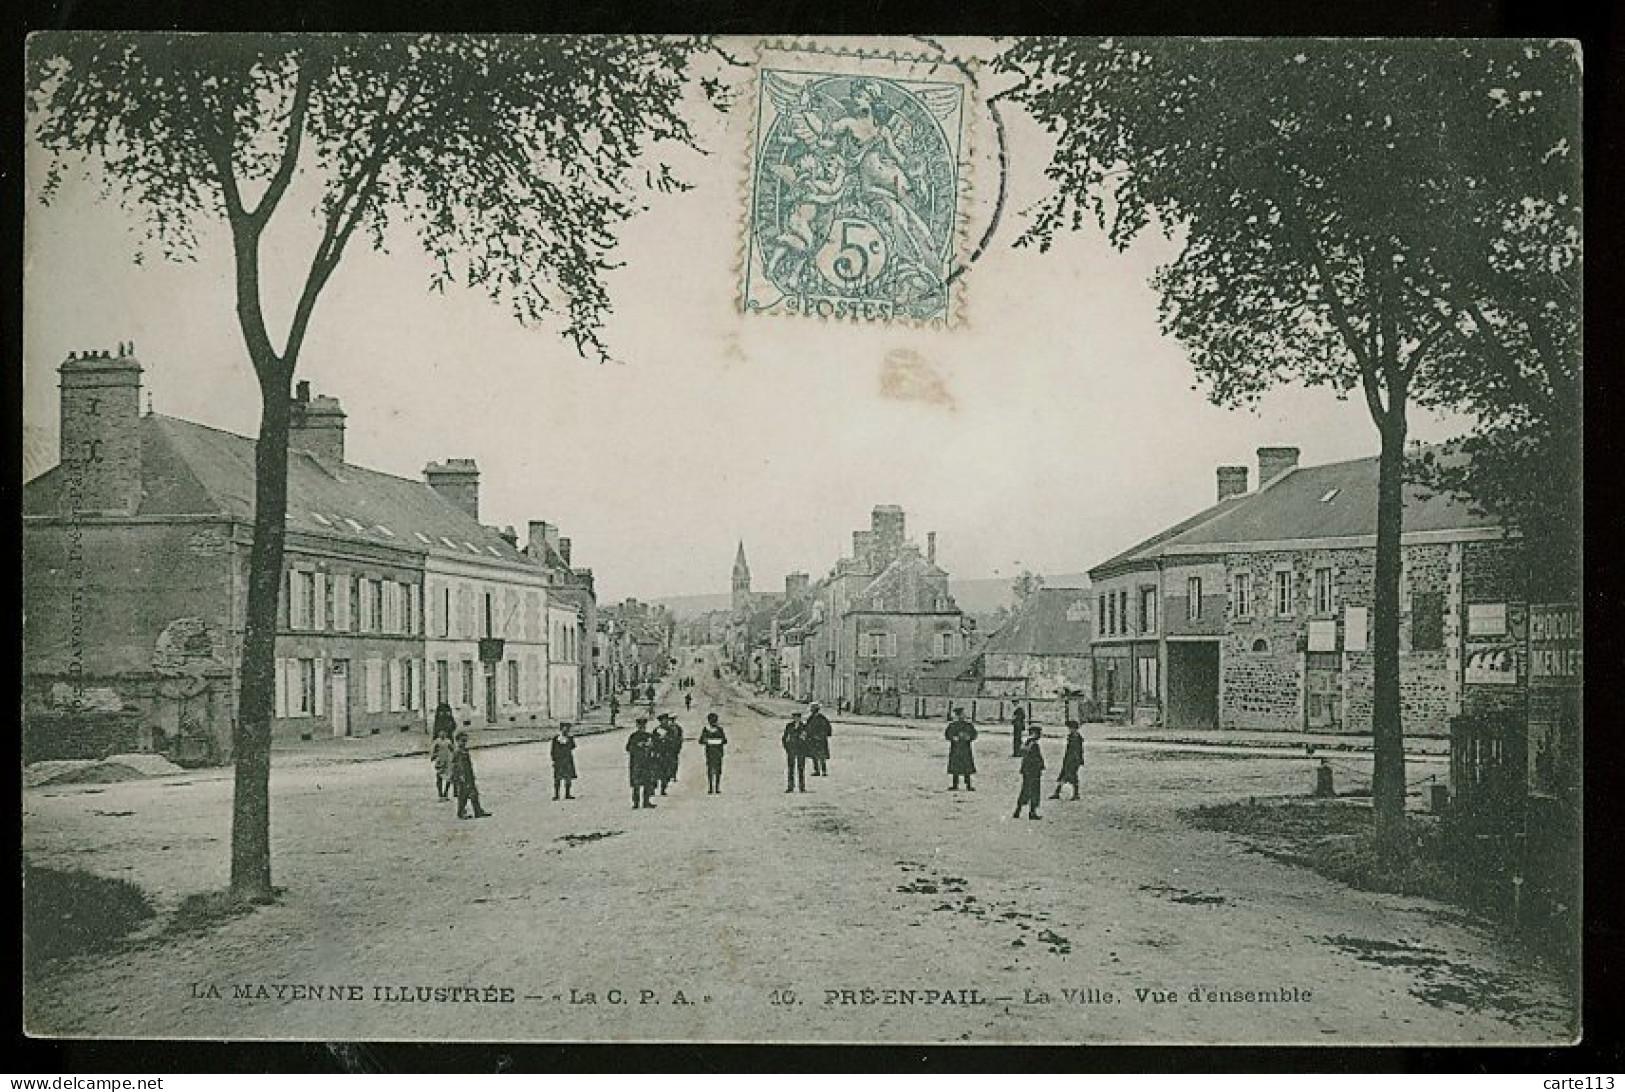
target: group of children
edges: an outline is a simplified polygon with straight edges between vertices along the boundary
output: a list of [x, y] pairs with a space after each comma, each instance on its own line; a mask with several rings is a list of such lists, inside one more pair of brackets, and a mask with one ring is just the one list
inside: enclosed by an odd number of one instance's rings
[[439, 799], [446, 800], [453, 794], [457, 798], [457, 819], [489, 817], [492, 813], [485, 810], [481, 803], [469, 748], [469, 732], [457, 729], [455, 717], [447, 703], [441, 703], [436, 710], [430, 756], [436, 775], [436, 786]]
[[[1038, 819], [1042, 775], [1046, 765], [1040, 745], [1043, 730], [1036, 724], [1027, 724], [1024, 711], [1018, 707], [1013, 723], [1014, 733], [1012, 757], [1020, 758], [1021, 787], [1013, 817], [1020, 817], [1023, 807], [1027, 809], [1029, 819]], [[949, 741], [948, 773], [951, 778], [950, 791], [958, 791], [962, 780], [967, 791], [974, 791], [973, 777], [976, 770], [971, 744], [979, 736], [976, 727], [966, 718], [962, 707], [955, 707], [944, 736]], [[1084, 762], [1083, 741], [1080, 722], [1068, 719], [1066, 747], [1052, 799], [1060, 799], [1062, 785], [1071, 785], [1073, 800], [1080, 797], [1080, 772]]]

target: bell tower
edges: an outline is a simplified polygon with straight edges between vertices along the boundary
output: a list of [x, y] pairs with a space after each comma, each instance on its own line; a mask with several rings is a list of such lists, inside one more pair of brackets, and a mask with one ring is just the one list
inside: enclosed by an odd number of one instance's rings
[[751, 596], [751, 576], [743, 544], [740, 540], [736, 553], [732, 575], [732, 608], [735, 613], [743, 612], [749, 607]]

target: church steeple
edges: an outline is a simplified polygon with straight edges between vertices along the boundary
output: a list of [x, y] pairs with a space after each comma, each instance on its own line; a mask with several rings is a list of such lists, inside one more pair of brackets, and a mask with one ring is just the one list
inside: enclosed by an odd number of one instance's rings
[[742, 539], [738, 545], [732, 573], [732, 607], [736, 612], [748, 607], [751, 594], [751, 576]]

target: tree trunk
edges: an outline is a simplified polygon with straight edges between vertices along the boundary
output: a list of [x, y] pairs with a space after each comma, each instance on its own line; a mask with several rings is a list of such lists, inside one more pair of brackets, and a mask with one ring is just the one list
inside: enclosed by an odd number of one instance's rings
[[1400, 588], [1402, 572], [1403, 489], [1406, 431], [1404, 404], [1391, 399], [1385, 421], [1379, 422], [1380, 442], [1373, 626], [1373, 767], [1372, 794], [1378, 843], [1387, 853], [1398, 849], [1403, 828], [1406, 782], [1400, 692], [1399, 659]]
[[275, 898], [271, 875], [269, 782], [272, 728], [275, 705], [275, 649], [279, 602], [283, 579], [289, 429], [291, 408], [286, 382], [262, 380], [262, 416], [256, 448], [255, 510], [241, 661], [238, 713], [234, 730], [235, 775], [231, 853], [231, 893], [239, 899], [264, 903]]

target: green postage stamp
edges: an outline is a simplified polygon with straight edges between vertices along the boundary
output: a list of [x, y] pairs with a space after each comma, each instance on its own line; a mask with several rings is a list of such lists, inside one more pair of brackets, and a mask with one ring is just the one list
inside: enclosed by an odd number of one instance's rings
[[755, 127], [748, 167], [748, 206], [742, 305], [747, 312], [800, 314], [842, 320], [951, 325], [960, 293], [961, 243], [969, 143], [968, 121], [973, 90], [968, 72], [951, 60], [858, 52], [763, 49], [758, 72]]

